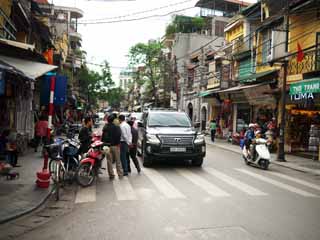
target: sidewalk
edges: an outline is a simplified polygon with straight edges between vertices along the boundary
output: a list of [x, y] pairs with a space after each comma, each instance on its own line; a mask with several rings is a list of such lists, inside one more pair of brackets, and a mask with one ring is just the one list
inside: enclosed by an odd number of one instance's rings
[[[316, 175], [320, 175], [320, 161], [315, 161], [310, 159], [294, 156], [295, 155], [286, 154], [286, 162], [282, 162], [276, 161], [276, 154], [271, 154], [271, 159], [273, 164], [292, 169], [298, 171], [304, 172]], [[242, 154], [242, 152], [239, 146], [231, 144], [225, 140], [218, 139], [213, 143], [211, 142], [210, 137], [206, 137], [206, 142], [208, 145], [212, 145], [220, 148], [240, 154]]]
[[6, 177], [0, 177], [0, 224], [11, 220], [17, 218], [30, 212], [36, 209], [44, 203], [46, 199], [50, 196], [51, 191], [51, 187], [48, 189], [43, 189], [37, 188], [35, 183], [36, 179], [36, 172], [42, 169], [43, 163], [43, 159], [40, 155], [40, 152], [34, 153], [33, 149], [29, 149], [24, 156], [20, 156], [18, 160], [18, 165], [21, 165], [21, 167], [14, 168], [13, 170], [19, 172], [20, 176], [18, 179], [10, 180], [6, 180]]

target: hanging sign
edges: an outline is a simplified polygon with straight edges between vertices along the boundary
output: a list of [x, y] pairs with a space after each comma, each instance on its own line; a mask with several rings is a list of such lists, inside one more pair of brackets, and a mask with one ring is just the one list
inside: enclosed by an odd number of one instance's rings
[[296, 95], [308, 93], [319, 93], [320, 91], [320, 78], [319, 79], [309, 80], [307, 81], [303, 81], [291, 84], [290, 87], [290, 95]]

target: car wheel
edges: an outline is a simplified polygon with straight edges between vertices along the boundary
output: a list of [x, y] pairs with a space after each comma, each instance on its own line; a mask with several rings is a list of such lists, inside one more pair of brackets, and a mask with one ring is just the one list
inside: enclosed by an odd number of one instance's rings
[[203, 157], [200, 157], [192, 160], [192, 165], [197, 167], [201, 167], [203, 163]]

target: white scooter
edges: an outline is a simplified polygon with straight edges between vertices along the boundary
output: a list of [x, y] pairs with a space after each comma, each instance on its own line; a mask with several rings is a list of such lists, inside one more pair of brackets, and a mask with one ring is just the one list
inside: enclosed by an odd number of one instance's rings
[[250, 147], [249, 151], [247, 151], [246, 146], [243, 146], [242, 154], [245, 162], [248, 165], [254, 165], [259, 167], [265, 170], [267, 170], [271, 161], [271, 157], [268, 146], [268, 142], [266, 139], [260, 138], [256, 138], [258, 139], [254, 139]]

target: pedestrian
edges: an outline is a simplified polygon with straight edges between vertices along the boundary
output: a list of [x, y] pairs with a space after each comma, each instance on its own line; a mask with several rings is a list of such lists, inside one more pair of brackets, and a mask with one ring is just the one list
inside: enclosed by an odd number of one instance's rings
[[40, 143], [45, 144], [48, 132], [48, 121], [46, 116], [42, 115], [41, 115], [39, 119], [35, 125], [35, 142], [34, 151], [37, 152], [37, 149]]
[[107, 122], [104, 127], [103, 129], [102, 140], [103, 142], [109, 145], [110, 151], [107, 155], [106, 157], [107, 161], [107, 167], [110, 180], [113, 180], [115, 176], [113, 169], [112, 163], [115, 162], [116, 166], [117, 173], [119, 178], [123, 178], [123, 172], [122, 165], [120, 159], [120, 149], [121, 131], [120, 127], [115, 125], [114, 123], [115, 115], [112, 114], [108, 116]]
[[91, 133], [92, 123], [93, 125], [92, 118], [90, 117], [85, 117], [83, 124], [83, 126], [80, 131], [79, 134], [79, 139], [81, 144], [80, 146], [79, 153], [82, 154], [86, 153], [89, 150], [92, 138]]
[[217, 125], [215, 120], [211, 120], [210, 125], [211, 139], [213, 143], [215, 140], [215, 136], [217, 128]]
[[121, 131], [120, 151], [120, 157], [123, 169], [124, 175], [125, 176], [129, 175], [128, 174], [128, 157], [129, 147], [132, 143], [132, 139], [131, 128], [127, 122], [125, 120], [125, 116], [120, 114], [119, 119]]
[[6, 130], [5, 130], [3, 134], [4, 136], [5, 149], [6, 161], [9, 164], [13, 167], [18, 167], [17, 162], [18, 164], [18, 153], [17, 149], [16, 136], [12, 130], [8, 129]]
[[130, 162], [130, 158], [131, 158], [136, 168], [138, 173], [142, 172], [141, 171], [140, 165], [138, 160], [137, 157], [137, 149], [138, 135], [138, 131], [134, 126], [134, 120], [132, 120], [127, 123], [129, 124], [131, 128], [132, 140], [132, 144], [130, 145], [129, 146], [128, 166], [128, 170], [129, 174], [131, 171]]

